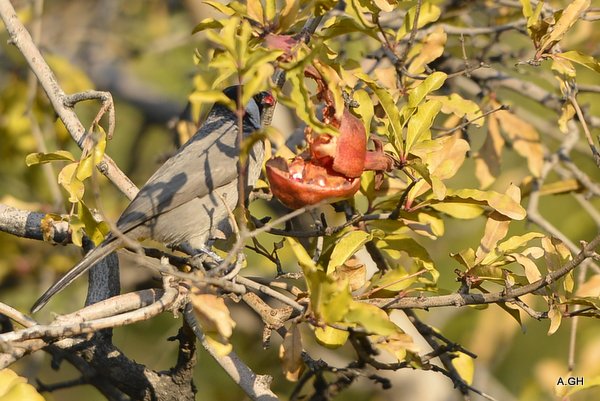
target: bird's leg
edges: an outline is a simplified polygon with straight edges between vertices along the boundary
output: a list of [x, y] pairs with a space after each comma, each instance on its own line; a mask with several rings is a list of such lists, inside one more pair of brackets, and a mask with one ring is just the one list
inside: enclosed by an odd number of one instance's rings
[[213, 269], [219, 266], [223, 261], [223, 259], [209, 248], [205, 246], [199, 247], [193, 247], [188, 243], [183, 243], [179, 245], [179, 249], [191, 256], [188, 259], [188, 263], [194, 268], [204, 271]]

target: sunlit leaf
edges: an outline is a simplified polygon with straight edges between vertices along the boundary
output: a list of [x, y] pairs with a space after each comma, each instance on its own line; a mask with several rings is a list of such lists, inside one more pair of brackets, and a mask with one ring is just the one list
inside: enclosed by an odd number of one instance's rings
[[409, 52], [408, 57], [411, 61], [407, 69], [410, 74], [416, 75], [425, 71], [425, 66], [435, 60], [442, 56], [447, 39], [447, 35], [444, 31], [442, 26], [435, 26], [432, 32], [423, 39], [422, 44], [417, 44], [413, 46]]
[[328, 326], [323, 327], [317, 327], [314, 332], [318, 343], [328, 348], [337, 348], [345, 344], [349, 336], [349, 332], [345, 330], [341, 330]]
[[196, 25], [193, 30], [192, 33], [193, 34], [209, 29], [219, 29], [223, 27], [223, 23], [221, 21], [213, 19], [214, 18], [206, 18]]
[[542, 277], [540, 272], [536, 264], [532, 260], [525, 256], [521, 254], [517, 253], [513, 253], [509, 256], [512, 256], [518, 264], [522, 266], [525, 272], [527, 279], [530, 283], [537, 281]]
[[583, 54], [578, 51], [568, 51], [563, 53], [557, 53], [552, 55], [553, 58], [563, 58], [571, 61], [581, 65], [587, 68], [596, 72], [600, 73], [600, 64], [594, 57], [587, 55]]
[[487, 135], [483, 145], [479, 150], [475, 159], [476, 165], [475, 170], [475, 174], [480, 183], [481, 188], [486, 188], [492, 184], [500, 173], [500, 168], [501, 156], [505, 145], [505, 141], [500, 132], [500, 125], [497, 119], [492, 117], [488, 119], [488, 135]]
[[27, 383], [26, 379], [17, 375], [13, 370], [7, 368], [0, 370], [0, 401], [44, 401], [45, 399], [36, 391], [35, 387]]
[[515, 220], [522, 220], [526, 215], [525, 209], [517, 202], [516, 202], [507, 195], [492, 191], [482, 191], [474, 189], [462, 189], [458, 190], [448, 190], [448, 197], [455, 197], [466, 200], [470, 199], [479, 203], [485, 203], [500, 213]]
[[519, 154], [527, 159], [529, 171], [536, 177], [540, 176], [544, 158], [544, 149], [540, 141], [540, 136], [534, 126], [507, 110], [501, 110], [489, 116], [490, 119], [497, 119], [502, 129], [507, 135], [511, 142], [513, 147]]
[[425, 96], [438, 89], [443, 85], [447, 77], [447, 74], [438, 71], [431, 74], [424, 80], [422, 81], [414, 88], [409, 92], [408, 101], [408, 107], [414, 108], [418, 106], [425, 98]]
[[96, 246], [100, 244], [104, 239], [110, 230], [109, 226], [104, 222], [96, 220], [93, 215], [89, 209], [84, 203], [80, 201], [77, 208], [77, 214], [79, 219], [84, 225], [85, 231], [87, 236], [93, 241]]
[[537, 57], [548, 50], [563, 38], [566, 33], [580, 17], [583, 12], [590, 6], [591, 0], [572, 0], [563, 11], [560, 17], [554, 26], [551, 32], [548, 33], [541, 38], [541, 42], [538, 50], [536, 54]]
[[[437, 20], [441, 13], [441, 9], [427, 0], [422, 2], [420, 7], [417, 25], [417, 29], [418, 29], [429, 23]], [[396, 35], [396, 41], [399, 41], [407, 35], [413, 28], [417, 9], [416, 5], [409, 9], [404, 18], [404, 22], [401, 26]]]
[[340, 239], [335, 246], [331, 255], [327, 269], [328, 274], [332, 273], [336, 267], [341, 265], [349, 259], [353, 255], [367, 242], [372, 239], [372, 235], [364, 231], [357, 230], [349, 233]]
[[62, 150], [57, 151], [48, 153], [32, 153], [27, 155], [25, 161], [26, 165], [29, 166], [37, 164], [41, 164], [46, 163], [53, 161], [75, 161], [74, 156], [70, 152]]
[[482, 262], [487, 255], [494, 250], [498, 241], [502, 239], [507, 235], [511, 219], [499, 213], [494, 211], [489, 215], [487, 219], [483, 236], [476, 252], [476, 257], [475, 264]]
[[408, 122], [406, 137], [406, 151], [409, 152], [416, 143], [431, 139], [431, 134], [430, 129], [436, 116], [439, 112], [442, 106], [441, 102], [434, 100], [430, 101], [427, 101], [417, 107], [416, 113], [412, 116]]
[[71, 163], [66, 166], [59, 172], [58, 179], [58, 183], [64, 187], [69, 194], [69, 202], [75, 203], [79, 201], [83, 196], [85, 190], [84, 185], [76, 176], [77, 168], [79, 163]]
[[236, 324], [230, 315], [229, 309], [225, 304], [224, 299], [212, 294], [192, 294], [191, 299], [195, 314], [204, 331], [217, 333], [221, 336], [226, 339], [230, 338], [233, 333], [233, 330]]
[[525, 245], [530, 241], [534, 239], [544, 237], [544, 234], [537, 232], [532, 231], [525, 234], [519, 236], [515, 236], [511, 237], [505, 241], [504, 241], [498, 245], [498, 249], [504, 252], [512, 252]]
[[548, 317], [550, 320], [550, 326], [547, 334], [550, 335], [554, 334], [558, 329], [560, 326], [562, 319], [562, 313], [558, 306], [556, 305], [552, 305], [552, 306], [548, 312]]
[[484, 119], [479, 117], [483, 114], [479, 105], [471, 100], [465, 99], [456, 93], [446, 96], [428, 96], [428, 100], [439, 100], [442, 104], [441, 112], [445, 114], [453, 114], [459, 117], [464, 118], [468, 121], [472, 121], [473, 125], [480, 127], [484, 124]]
[[468, 355], [461, 352], [457, 352], [456, 357], [452, 359], [452, 364], [455, 368], [461, 378], [469, 385], [473, 383], [474, 371], [474, 360]]

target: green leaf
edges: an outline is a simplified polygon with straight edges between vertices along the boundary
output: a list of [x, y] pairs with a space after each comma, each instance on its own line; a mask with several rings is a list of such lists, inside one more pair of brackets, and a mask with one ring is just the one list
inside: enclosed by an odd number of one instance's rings
[[32, 385], [28, 384], [26, 379], [17, 375], [15, 372], [9, 369], [2, 369], [0, 372], [0, 401], [44, 401], [44, 397], [41, 396]]
[[193, 30], [192, 33], [193, 34], [209, 29], [219, 29], [223, 27], [223, 23], [221, 21], [213, 19], [214, 18], [206, 18], [196, 25]]
[[37, 164], [41, 164], [46, 163], [53, 161], [70, 161], [72, 162], [76, 160], [70, 152], [62, 150], [57, 151], [48, 153], [32, 153], [27, 155], [25, 161], [26, 165], [29, 166]]
[[404, 123], [402, 120], [397, 106], [391, 95], [384, 89], [380, 87], [366, 74], [360, 73], [356, 75], [367, 84], [371, 88], [378, 98], [381, 105], [388, 118], [387, 121], [389, 122], [391, 130], [389, 137], [391, 142], [396, 148], [397, 154], [403, 154], [402, 137], [403, 139], [402, 128]]
[[367, 35], [379, 41], [376, 30], [366, 28], [362, 25], [356, 22], [354, 19], [343, 16], [336, 16], [327, 20], [323, 25], [320, 34], [324, 39], [331, 39], [341, 35], [359, 32]]
[[321, 133], [326, 133], [335, 136], [339, 135], [339, 132], [330, 126], [322, 123], [316, 116], [315, 108], [311, 99], [311, 95], [306, 87], [304, 83], [303, 68], [295, 68], [289, 71], [286, 76], [290, 85], [290, 97], [282, 96], [278, 97], [278, 101], [293, 109], [298, 117], [316, 132]]
[[440, 72], [435, 72], [431, 74], [417, 86], [409, 92], [408, 99], [408, 107], [413, 108], [417, 107], [423, 100], [428, 94], [440, 88], [444, 83], [447, 77], [447, 74]]
[[441, 102], [435, 100], [433, 101], [428, 101], [418, 107], [416, 113], [409, 119], [408, 124], [406, 138], [405, 151], [409, 152], [415, 144], [431, 139], [431, 134], [430, 129], [436, 116], [437, 116], [442, 106]]
[[297, 259], [300, 266], [305, 274], [317, 272], [318, 269], [312, 259], [309, 255], [306, 250], [298, 240], [297, 238], [293, 237], [286, 237], [286, 241], [290, 246], [293, 252]]
[[410, 277], [407, 271], [402, 267], [398, 266], [387, 270], [383, 273], [376, 273], [372, 279], [371, 289], [376, 290], [374, 294], [380, 295], [379, 292], [383, 291], [387, 293], [395, 294], [407, 288], [418, 279], [414, 276]]
[[372, 235], [361, 230], [357, 230], [349, 233], [340, 239], [335, 246], [330, 258], [327, 269], [327, 274], [331, 274], [337, 266], [341, 265], [344, 263], [361, 248], [364, 244], [372, 239]]
[[222, 91], [218, 90], [209, 90], [205, 91], [194, 91], [189, 95], [188, 99], [190, 103], [198, 105], [207, 103], [211, 104], [215, 103], [219, 103], [227, 106], [231, 110], [236, 110], [237, 106], [234, 101], [225, 95]]
[[370, 333], [368, 334], [377, 334], [386, 336], [396, 332], [398, 328], [394, 323], [390, 321], [389, 317], [386, 312], [374, 305], [358, 302], [353, 302], [350, 306], [349, 310], [344, 319], [347, 323], [354, 323], [362, 327]]

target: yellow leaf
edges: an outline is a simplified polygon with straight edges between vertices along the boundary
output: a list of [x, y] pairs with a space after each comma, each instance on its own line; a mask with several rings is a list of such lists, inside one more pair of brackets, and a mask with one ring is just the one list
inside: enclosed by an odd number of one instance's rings
[[479, 264], [491, 252], [495, 249], [497, 243], [507, 235], [511, 219], [499, 213], [494, 211], [490, 215], [487, 219], [483, 236], [476, 252], [475, 264]]
[[233, 345], [224, 339], [216, 333], [212, 332], [205, 333], [205, 337], [209, 346], [215, 351], [217, 355], [222, 356], [228, 355], [233, 349]]
[[17, 375], [15, 372], [9, 369], [2, 369], [0, 372], [0, 401], [44, 401], [44, 397], [41, 396], [32, 385], [28, 384], [26, 379]]
[[564, 264], [572, 259], [571, 254], [569, 250], [558, 238], [552, 237], [543, 237], [542, 240], [542, 247], [546, 253], [544, 255], [548, 270], [553, 271], [560, 269]]
[[600, 274], [596, 274], [591, 277], [577, 289], [576, 295], [579, 297], [587, 297], [600, 298]]
[[322, 345], [328, 348], [337, 348], [345, 344], [349, 336], [349, 332], [345, 330], [340, 330], [329, 326], [322, 327], [324, 328], [319, 327], [315, 328], [315, 334], [317, 342]]
[[236, 325], [234, 320], [231, 318], [230, 313], [223, 299], [212, 294], [192, 294], [191, 299], [194, 310], [199, 322], [206, 333], [216, 333], [227, 340], [233, 333], [233, 329]]
[[548, 317], [550, 320], [550, 326], [547, 335], [551, 335], [555, 333], [558, 329], [560, 326], [562, 318], [562, 313], [558, 306], [554, 305], [552, 305], [552, 306], [548, 312]]
[[306, 250], [298, 240], [297, 238], [291, 237], [286, 237], [286, 239], [298, 261], [298, 262], [304, 273], [306, 275], [311, 272], [316, 272], [318, 269], [312, 259], [309, 255]]
[[506, 110], [501, 110], [493, 114], [495, 119], [496, 118], [512, 143], [513, 147], [519, 154], [527, 159], [529, 171], [536, 177], [540, 177], [544, 156], [544, 150], [541, 144], [539, 134], [536, 129], [532, 125]]
[[518, 264], [522, 266], [525, 272], [525, 274], [529, 283], [532, 283], [539, 280], [542, 277], [536, 264], [532, 260], [525, 256], [517, 253], [513, 253], [509, 255], [512, 256]]
[[53, 161], [75, 161], [74, 156], [70, 152], [62, 150], [57, 151], [48, 153], [32, 153], [27, 155], [25, 161], [27, 166], [46, 163]]
[[501, 134], [498, 120], [492, 113], [488, 120], [488, 134], [483, 145], [477, 153], [476, 162], [476, 176], [480, 183], [481, 188], [487, 188], [494, 182], [496, 177], [500, 174], [500, 164], [502, 152], [505, 142]]
[[444, 213], [454, 218], [461, 219], [472, 219], [481, 216], [485, 210], [480, 206], [475, 204], [455, 202], [449, 202], [447, 203], [440, 203], [432, 204], [431, 207], [436, 210], [440, 212]]
[[493, 191], [482, 191], [474, 189], [462, 189], [458, 190], [448, 190], [448, 197], [456, 197], [465, 200], [471, 199], [477, 202], [487, 203], [492, 208], [502, 214], [515, 220], [522, 220], [526, 215], [525, 209], [517, 202], [513, 200], [510, 196]]
[[484, 118], [478, 118], [483, 114], [479, 106], [473, 101], [462, 98], [459, 94], [454, 93], [447, 96], [428, 96], [428, 100], [439, 100], [442, 104], [441, 112], [445, 114], [453, 114], [461, 118], [465, 118], [469, 121], [473, 121], [473, 125], [480, 127], [484, 122]]
[[58, 176], [58, 183], [64, 187], [69, 194], [69, 202], [74, 203], [78, 202], [83, 197], [84, 191], [84, 186], [82, 182], [75, 176], [76, 174], [79, 163], [71, 163], [64, 167], [60, 172]]
[[600, 73], [600, 64], [594, 57], [587, 55], [581, 53], [577, 51], [566, 51], [568, 52], [553, 54], [552, 56], [554, 59], [559, 58], [563, 58], [579, 64], [593, 71]]
[[[437, 20], [441, 13], [441, 9], [430, 2], [423, 2], [420, 6], [419, 16], [418, 17], [417, 28], [420, 28], [429, 23]], [[396, 34], [396, 41], [398, 42], [410, 32], [412, 31], [416, 14], [417, 6], [415, 5], [407, 11], [404, 18], [404, 22]]]
[[343, 265], [336, 267], [333, 273], [333, 276], [337, 282], [338, 281], [343, 280], [348, 282], [349, 287], [350, 291], [355, 291], [363, 287], [366, 283], [366, 268], [364, 264], [359, 263], [355, 257], [351, 257], [350, 259], [346, 261]]
[[415, 144], [428, 140], [431, 140], [431, 133], [430, 129], [434, 120], [441, 108], [442, 104], [436, 100], [430, 100], [418, 106], [415, 114], [409, 119], [406, 134], [405, 146], [406, 152], [410, 152]]
[[576, 113], [575, 109], [571, 103], [563, 103], [561, 110], [561, 115], [558, 121], [559, 129], [563, 134], [567, 134], [569, 131], [567, 123], [572, 120]]
[[247, 10], [249, 17], [257, 22], [262, 25], [264, 25], [264, 13], [262, 4], [260, 0], [247, 0]]
[[572, 0], [569, 4], [563, 11], [559, 19], [554, 26], [552, 31], [543, 36], [538, 50], [536, 54], [537, 59], [540, 55], [544, 53], [562, 39], [565, 34], [580, 17], [583, 12], [590, 6], [591, 0]]
[[407, 57], [412, 60], [408, 68], [408, 73], [416, 75], [425, 71], [425, 66], [440, 57], [443, 53], [447, 39], [447, 35], [444, 31], [442, 26], [441, 25], [435, 26], [433, 32], [426, 36], [421, 45], [414, 45]]
[[298, 380], [304, 369], [304, 364], [302, 358], [302, 344], [301, 333], [297, 325], [294, 323], [287, 332], [279, 349], [279, 357], [281, 361], [283, 372], [287, 380], [294, 382]]
[[452, 359], [452, 363], [459, 375], [466, 383], [470, 385], [473, 383], [474, 371], [474, 363], [472, 358], [468, 355], [461, 352], [457, 352], [457, 358]]
[[424, 80], [420, 82], [417, 86], [410, 91], [408, 97], [408, 107], [413, 108], [417, 107], [425, 98], [430, 93], [440, 88], [444, 83], [447, 77], [447, 74], [438, 71], [431, 74]]
[[398, 362], [405, 360], [407, 351], [414, 353], [418, 353], [420, 351], [418, 347], [414, 342], [410, 335], [406, 334], [399, 329], [397, 331], [387, 336], [373, 336], [372, 340], [375, 346], [388, 352], [396, 358]]

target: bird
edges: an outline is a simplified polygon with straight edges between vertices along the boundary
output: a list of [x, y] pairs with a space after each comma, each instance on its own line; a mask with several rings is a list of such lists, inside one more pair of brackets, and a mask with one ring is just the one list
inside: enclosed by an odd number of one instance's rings
[[[197, 253], [206, 248], [206, 243], [214, 232], [231, 233], [230, 212], [238, 204], [238, 177], [237, 162], [239, 157], [238, 138], [238, 116], [222, 103], [215, 103], [208, 115], [206, 120], [193, 136], [151, 176], [121, 215], [116, 224], [119, 234], [109, 233], [103, 242], [91, 251], [77, 264], [48, 289], [31, 307], [32, 314], [38, 311], [55, 295], [88, 270], [97, 262], [124, 245], [125, 240], [121, 234], [136, 240], [151, 239], [169, 246], [190, 249]], [[253, 96], [245, 106], [242, 122], [244, 137], [261, 128], [261, 119], [266, 108], [275, 105], [271, 92], [265, 91]], [[261, 172], [265, 146], [258, 140], [249, 151], [246, 187], [250, 188], [255, 184]], [[240, 88], [236, 85], [226, 88], [223, 92], [230, 99], [237, 103]]]

